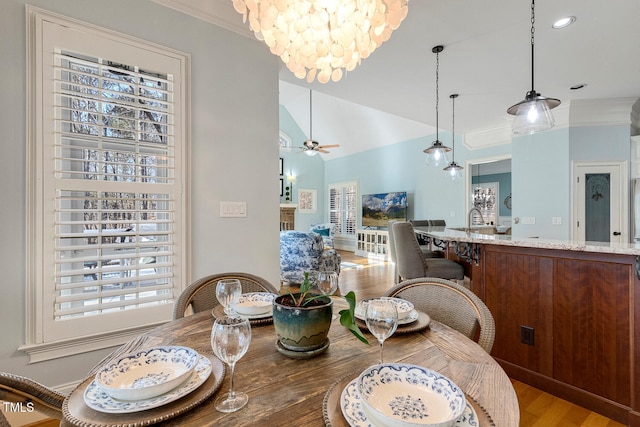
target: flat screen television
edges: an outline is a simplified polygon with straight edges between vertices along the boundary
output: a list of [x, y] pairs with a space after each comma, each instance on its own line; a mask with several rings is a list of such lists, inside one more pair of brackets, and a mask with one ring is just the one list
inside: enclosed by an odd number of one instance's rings
[[362, 196], [362, 227], [387, 227], [389, 220], [407, 220], [407, 192], [387, 192], [389, 193], [367, 194]]

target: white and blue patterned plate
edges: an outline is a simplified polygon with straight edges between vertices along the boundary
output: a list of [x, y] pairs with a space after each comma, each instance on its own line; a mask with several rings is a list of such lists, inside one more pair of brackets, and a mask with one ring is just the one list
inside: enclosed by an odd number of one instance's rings
[[212, 372], [211, 360], [199, 354], [199, 359], [192, 376], [183, 383], [167, 393], [152, 398], [133, 401], [116, 400], [108, 394], [93, 380], [87, 387], [84, 393], [84, 402], [91, 408], [97, 411], [107, 413], [130, 413], [142, 411], [158, 407], [167, 404], [187, 395], [196, 389], [206, 381]]
[[246, 293], [241, 295], [238, 303], [234, 306], [234, 310], [241, 315], [248, 317], [262, 315], [262, 316], [271, 314], [273, 305], [273, 300], [278, 296], [274, 294], [266, 292], [255, 292], [251, 293]]
[[[355, 378], [344, 388], [341, 395], [340, 404], [343, 415], [351, 427], [382, 427], [375, 424], [371, 421], [363, 409], [357, 389], [357, 378]], [[479, 419], [474, 409], [468, 401], [462, 416], [453, 424], [457, 427], [479, 427]]]
[[190, 377], [199, 359], [198, 353], [193, 349], [182, 346], [162, 346], [142, 350], [122, 356], [117, 360], [104, 366], [95, 376], [96, 383], [112, 397], [119, 400], [137, 400], [148, 399], [168, 392], [184, 382]]

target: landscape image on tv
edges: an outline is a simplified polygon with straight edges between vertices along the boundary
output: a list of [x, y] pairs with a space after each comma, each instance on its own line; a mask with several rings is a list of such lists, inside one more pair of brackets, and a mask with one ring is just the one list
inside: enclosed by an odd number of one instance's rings
[[362, 227], [386, 227], [389, 220], [406, 220], [407, 216], [407, 192], [390, 192], [388, 193], [370, 194], [362, 196]]

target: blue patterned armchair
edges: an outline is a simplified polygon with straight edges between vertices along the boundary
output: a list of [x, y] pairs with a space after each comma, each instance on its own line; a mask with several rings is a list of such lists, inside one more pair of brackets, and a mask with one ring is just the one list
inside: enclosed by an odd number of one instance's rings
[[295, 283], [300, 283], [304, 280], [304, 272], [333, 271], [339, 274], [340, 270], [341, 256], [333, 249], [325, 249], [323, 239], [321, 235], [313, 232], [289, 231], [280, 231], [280, 280]]
[[326, 247], [330, 248], [334, 248], [334, 240], [336, 232], [336, 224], [330, 223], [322, 223], [320, 224], [314, 224], [310, 227], [310, 231], [322, 235], [323, 240]]

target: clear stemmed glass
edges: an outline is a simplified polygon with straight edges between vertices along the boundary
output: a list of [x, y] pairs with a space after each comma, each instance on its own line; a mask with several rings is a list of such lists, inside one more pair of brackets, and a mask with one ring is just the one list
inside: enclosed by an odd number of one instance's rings
[[368, 301], [365, 318], [368, 329], [377, 339], [380, 345], [380, 363], [383, 364], [383, 347], [385, 339], [391, 336], [396, 330], [398, 323], [398, 315], [396, 306], [394, 302], [388, 299], [373, 299]]
[[216, 288], [216, 296], [220, 304], [224, 307], [224, 311], [227, 316], [234, 316], [235, 314], [234, 307], [238, 302], [242, 293], [242, 287], [240, 281], [237, 279], [225, 279], [218, 281]]
[[243, 392], [238, 392], [234, 390], [234, 372], [236, 363], [248, 350], [251, 339], [251, 327], [248, 319], [227, 317], [216, 319], [212, 328], [211, 339], [212, 348], [214, 353], [220, 360], [228, 365], [230, 369], [230, 390], [216, 399], [215, 404], [215, 408], [221, 412], [234, 412], [240, 409], [246, 405], [248, 401], [248, 395]]
[[327, 295], [333, 295], [338, 288], [338, 274], [335, 272], [319, 272], [317, 276], [317, 286], [319, 290], [323, 293]]

